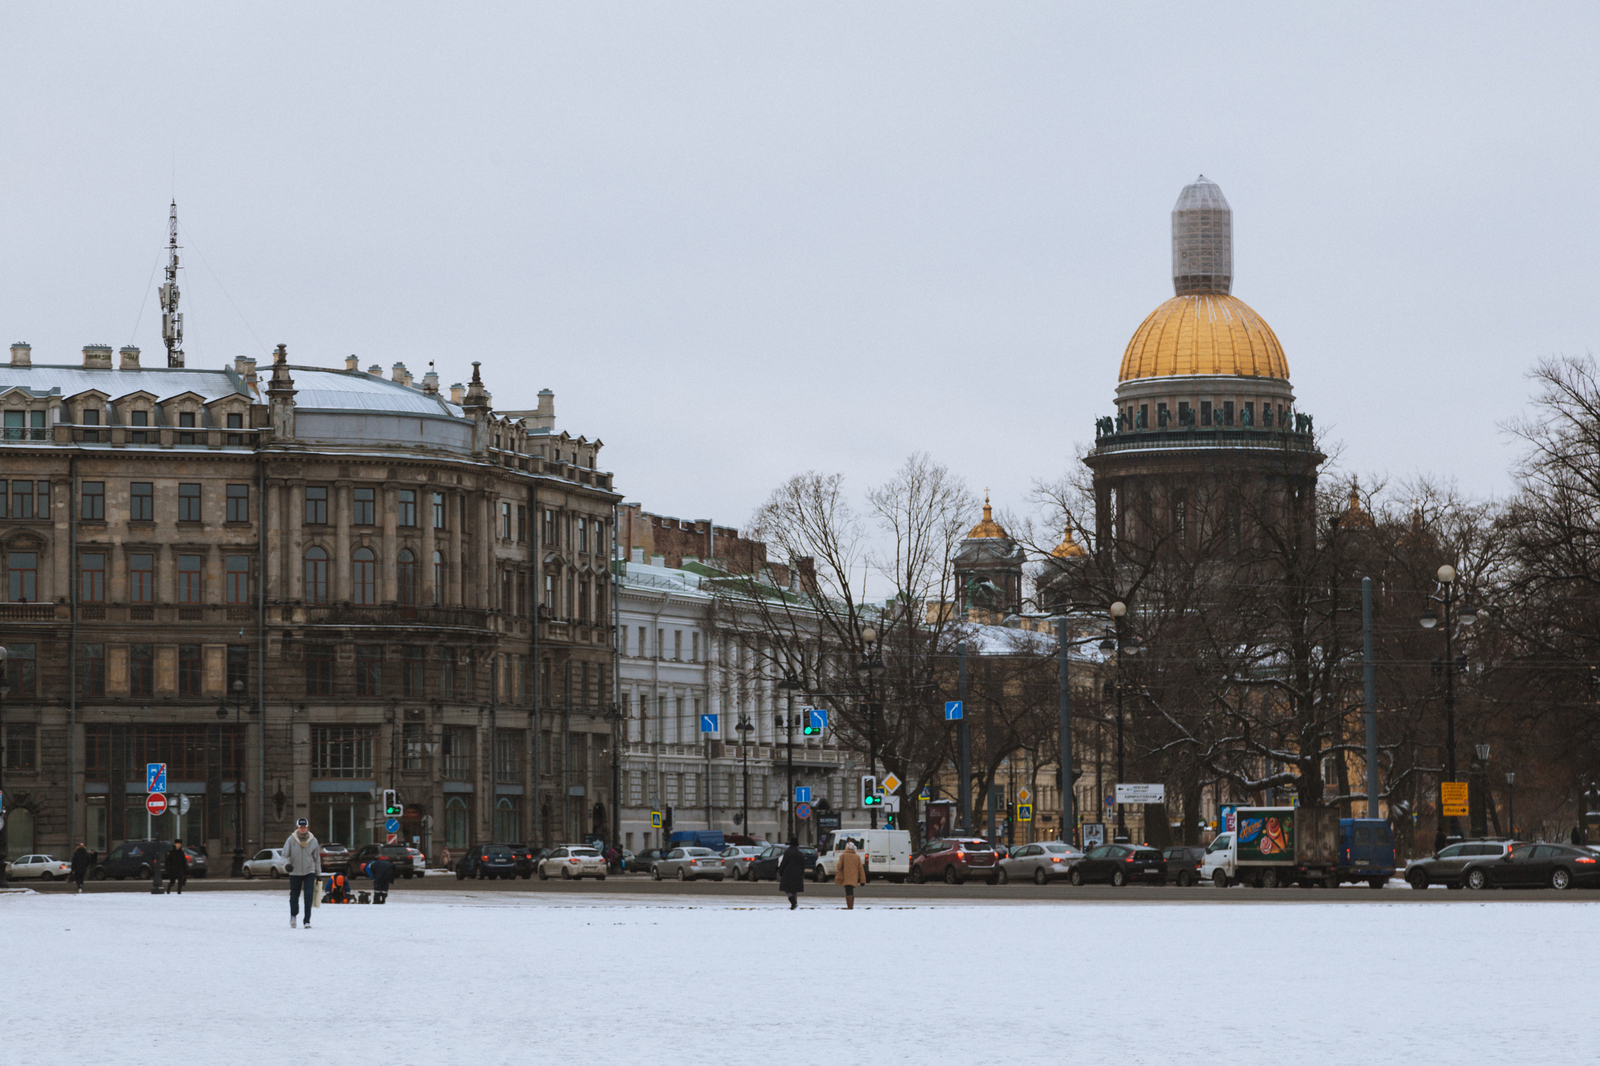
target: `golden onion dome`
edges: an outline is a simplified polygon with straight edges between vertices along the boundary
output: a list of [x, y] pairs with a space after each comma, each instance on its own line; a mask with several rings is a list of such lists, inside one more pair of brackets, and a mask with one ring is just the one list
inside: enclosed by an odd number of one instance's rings
[[1118, 381], [1190, 375], [1210, 375], [1286, 379], [1290, 377], [1283, 349], [1269, 325], [1246, 303], [1223, 292], [1202, 292], [1176, 296], [1159, 306], [1139, 327], [1126, 348]]
[[982, 520], [968, 532], [967, 539], [1007, 538], [1008, 534], [1003, 527], [993, 520], [988, 494], [986, 493]]
[[1055, 547], [1051, 553], [1053, 557], [1060, 559], [1086, 558], [1088, 554], [1085, 549], [1074, 541], [1070, 523], [1065, 527], [1063, 541]]

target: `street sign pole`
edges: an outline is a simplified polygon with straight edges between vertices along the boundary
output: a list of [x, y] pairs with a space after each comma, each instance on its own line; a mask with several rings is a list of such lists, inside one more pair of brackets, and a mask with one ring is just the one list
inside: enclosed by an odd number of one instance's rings
[[[969, 834], [971, 817], [970, 774], [970, 740], [967, 719], [963, 713], [958, 725], [959, 748], [959, 767], [958, 790], [961, 832]], [[958, 697], [964, 708], [967, 697], [967, 646], [963, 641], [958, 648]]]
[[1072, 751], [1069, 673], [1069, 648], [1067, 622], [1066, 617], [1058, 618], [1059, 694], [1059, 756], [1061, 773], [1062, 840], [1072, 843], [1075, 828], [1074, 811], [1075, 790], [1072, 775]]

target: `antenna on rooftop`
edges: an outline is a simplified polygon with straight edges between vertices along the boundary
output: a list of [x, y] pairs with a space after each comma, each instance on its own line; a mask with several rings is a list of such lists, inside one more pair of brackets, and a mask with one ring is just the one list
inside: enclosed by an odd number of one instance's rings
[[178, 224], [175, 200], [172, 201], [169, 220], [169, 258], [166, 270], [166, 280], [159, 290], [161, 306], [163, 310], [162, 325], [163, 340], [167, 351], [167, 364], [169, 368], [180, 368], [184, 366], [182, 314], [178, 310], [180, 294], [176, 276], [179, 268], [178, 243]]

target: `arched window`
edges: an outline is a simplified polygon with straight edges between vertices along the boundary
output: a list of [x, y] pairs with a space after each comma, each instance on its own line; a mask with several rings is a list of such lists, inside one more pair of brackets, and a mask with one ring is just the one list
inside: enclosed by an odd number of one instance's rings
[[369, 548], [357, 548], [353, 555], [352, 582], [352, 602], [357, 605], [374, 605], [376, 601], [375, 580], [375, 555]]
[[433, 605], [443, 605], [447, 576], [447, 572], [443, 554], [436, 550], [433, 554], [433, 564], [434, 584]]
[[417, 604], [417, 566], [415, 557], [409, 549], [402, 549], [397, 556], [397, 593], [399, 605], [406, 608], [414, 608]]
[[445, 806], [445, 830], [446, 844], [449, 848], [460, 850], [465, 849], [468, 843], [468, 813], [466, 801], [460, 795], [449, 797]]
[[495, 808], [493, 836], [495, 840], [506, 840], [513, 841], [521, 839], [518, 801], [510, 797], [502, 796], [497, 799]]
[[304, 553], [304, 590], [305, 602], [309, 605], [321, 605], [328, 603], [327, 554], [322, 548], [312, 547]]

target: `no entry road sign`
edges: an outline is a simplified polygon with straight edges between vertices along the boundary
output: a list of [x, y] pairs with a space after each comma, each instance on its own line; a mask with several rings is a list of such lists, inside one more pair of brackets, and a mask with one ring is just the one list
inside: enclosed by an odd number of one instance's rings
[[797, 818], [803, 820], [809, 819], [812, 812], [811, 804], [802, 802], [796, 806], [795, 813]]
[[168, 805], [166, 796], [162, 793], [157, 792], [149, 795], [146, 802], [147, 809], [150, 814], [154, 816], [160, 816], [166, 813]]

